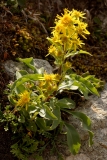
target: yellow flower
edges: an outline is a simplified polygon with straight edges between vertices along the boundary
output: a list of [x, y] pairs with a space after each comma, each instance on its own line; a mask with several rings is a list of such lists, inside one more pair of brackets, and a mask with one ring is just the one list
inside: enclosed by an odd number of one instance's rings
[[57, 74], [44, 74], [44, 79], [46, 82], [57, 81], [58, 81], [60, 76]]
[[71, 63], [69, 61], [65, 61], [67, 62], [64, 64], [65, 67], [69, 69], [71, 67]]
[[48, 48], [49, 53], [52, 54], [56, 52], [56, 47], [52, 45]]
[[62, 14], [62, 16], [57, 15], [57, 16], [55, 20], [56, 25], [58, 22], [59, 22], [65, 26], [63, 27], [66, 27], [74, 23], [75, 19], [71, 16], [71, 12], [67, 9], [64, 9], [64, 14]]
[[82, 37], [86, 39], [87, 38], [83, 35], [86, 34], [90, 34], [90, 32], [86, 29], [87, 25], [87, 24], [83, 22], [79, 22], [77, 28], [77, 33], [82, 36]]
[[64, 32], [65, 30], [64, 26], [60, 23], [57, 23], [55, 27], [54, 28], [53, 36], [55, 33], [55, 32], [60, 33]]
[[75, 51], [81, 47], [84, 43], [80, 40], [80, 36], [81, 36], [86, 39], [85, 35], [88, 34], [90, 34], [86, 28], [87, 28], [87, 25], [84, 21], [83, 23], [83, 18], [85, 18], [85, 13], [75, 10], [69, 11], [68, 9], [64, 9], [64, 14], [58, 15], [56, 16], [55, 23], [56, 24], [54, 28], [53, 26], [52, 36], [49, 40], [51, 41], [52, 45], [49, 49], [49, 54], [51, 54], [56, 60], [57, 58], [57, 62], [61, 62], [63, 60], [64, 54], [65, 54], [70, 50]]
[[56, 58], [60, 58], [64, 55], [63, 52], [63, 51], [56, 49], [56, 47], [52, 45], [48, 48], [48, 50], [50, 55], [51, 55]]
[[81, 38], [76, 38], [71, 40], [70, 48], [72, 48], [72, 50], [76, 51], [79, 47], [83, 47], [81, 46], [85, 44], [79, 39]]
[[71, 62], [67, 61], [66, 61], [63, 66], [63, 71], [66, 72], [67, 70], [71, 68]]
[[18, 106], [22, 107], [28, 104], [30, 100], [30, 94], [26, 89], [24, 92], [18, 95], [20, 97], [18, 101], [17, 102], [16, 106]]
[[53, 94], [53, 92], [57, 90], [57, 81], [58, 83], [60, 79], [60, 75], [56, 74], [44, 74], [44, 76], [43, 80], [39, 82], [38, 86], [42, 91], [43, 95], [46, 97]]
[[85, 13], [78, 11], [73, 9], [72, 13], [72, 17], [73, 16], [78, 19], [79, 18], [86, 18], [84, 17]]

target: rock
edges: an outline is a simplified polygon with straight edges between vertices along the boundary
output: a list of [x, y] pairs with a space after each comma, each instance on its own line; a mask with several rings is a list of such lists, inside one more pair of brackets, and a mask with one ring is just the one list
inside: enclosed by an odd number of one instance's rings
[[[16, 77], [15, 76], [16, 71], [19, 70], [25, 69], [28, 70], [28, 66], [27, 68], [23, 63], [19, 62], [16, 62], [11, 60], [7, 60], [3, 65], [8, 75], [12, 78]], [[42, 67], [45, 67], [43, 68], [47, 71], [46, 72], [50, 74], [51, 72], [52, 74], [53, 69], [51, 65], [50, 65], [48, 61], [40, 59], [34, 59], [34, 64], [37, 69], [38, 69]]]
[[[78, 111], [85, 113], [91, 119], [92, 123], [92, 130], [94, 133], [94, 144], [90, 147], [88, 146], [87, 139], [88, 137], [87, 132], [85, 132], [82, 128], [82, 126], [79, 120], [76, 120], [71, 117], [69, 117], [69, 122], [73, 124], [77, 129], [80, 135], [81, 140], [82, 144], [81, 148], [79, 153], [84, 154], [92, 160], [103, 160], [103, 159], [107, 160], [107, 84], [105, 84], [104, 90], [100, 93], [100, 97], [99, 97], [92, 95], [88, 97], [90, 98], [86, 101], [81, 103], [80, 105], [81, 106], [77, 108], [77, 112]], [[78, 160], [78, 159], [74, 159], [74, 160]]]
[[75, 156], [71, 155], [70, 156], [65, 159], [67, 160], [89, 160], [91, 159], [84, 154], [79, 154]]

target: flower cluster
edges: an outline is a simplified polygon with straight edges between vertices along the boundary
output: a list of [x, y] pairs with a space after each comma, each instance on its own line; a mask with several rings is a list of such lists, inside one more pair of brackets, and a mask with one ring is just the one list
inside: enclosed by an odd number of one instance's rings
[[18, 97], [18, 102], [17, 100], [16, 106], [24, 107], [24, 105], [27, 109], [27, 106], [30, 101], [30, 91], [29, 93], [26, 89], [24, 92], [18, 95], [19, 99]]
[[52, 36], [51, 38], [48, 38], [49, 42], [50, 40], [52, 44], [49, 48], [49, 54], [53, 56], [55, 59], [60, 58], [64, 58], [63, 56], [69, 51], [75, 51], [82, 47], [84, 44], [80, 38], [81, 37], [85, 38], [86, 39], [85, 35], [88, 34], [90, 34], [86, 28], [87, 28], [87, 23], [86, 23], [83, 21], [85, 13], [80, 12], [76, 10], [69, 11], [68, 9], [64, 9], [64, 14], [60, 15], [57, 15], [56, 19], [55, 20], [55, 27], [53, 27]]
[[53, 94], [54, 91], [57, 91], [57, 83], [59, 82], [60, 78], [61, 77], [57, 74], [49, 74], [45, 73], [43, 77], [43, 80], [39, 82], [39, 85], [38, 85], [40, 89], [41, 90], [42, 90], [44, 97], [47, 97]]

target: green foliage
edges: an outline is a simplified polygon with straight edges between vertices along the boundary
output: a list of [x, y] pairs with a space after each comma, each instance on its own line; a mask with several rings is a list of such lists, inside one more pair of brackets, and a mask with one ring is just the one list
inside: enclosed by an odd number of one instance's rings
[[28, 160], [29, 155], [33, 153], [37, 150], [38, 142], [29, 137], [30, 136], [27, 136], [23, 137], [20, 141], [16, 143], [11, 146], [11, 151], [14, 156], [18, 157], [19, 160]]
[[[88, 131], [90, 140], [89, 141], [89, 145], [92, 145], [93, 134], [91, 130], [91, 120], [83, 113], [76, 111], [74, 111], [76, 104], [71, 98], [66, 97], [58, 99], [58, 95], [67, 92], [75, 92], [75, 90], [78, 90], [80, 94], [86, 98], [88, 97], [89, 93], [99, 96], [97, 89], [101, 81], [97, 79], [93, 76], [86, 73], [80, 76], [73, 72], [70, 62], [68, 60], [69, 58], [81, 53], [90, 54], [86, 52], [81, 50], [79, 52], [79, 47], [84, 43], [77, 37], [81, 34], [85, 38], [84, 34], [90, 34], [86, 29], [87, 24], [83, 23], [81, 24], [85, 27], [76, 30], [75, 29], [76, 34], [73, 38], [68, 34], [70, 30], [78, 25], [70, 26], [68, 25], [65, 32], [65, 28], [62, 24], [60, 27], [62, 27], [60, 32], [56, 30], [52, 32], [54, 37], [50, 38], [52, 45], [50, 48], [51, 54], [55, 58], [55, 62], [58, 68], [57, 74], [49, 74], [42, 68], [38, 70], [34, 65], [32, 57], [23, 59], [19, 57], [19, 61], [26, 65], [32, 72], [30, 73], [25, 70], [19, 71], [16, 72], [16, 80], [9, 85], [8, 97], [10, 104], [6, 108], [4, 112], [0, 114], [0, 121], [5, 123], [5, 130], [8, 130], [10, 128], [15, 135], [17, 139], [17, 143], [12, 145], [12, 153], [17, 157], [22, 160], [27, 160], [28, 156], [36, 151], [38, 152], [40, 147], [42, 152], [50, 142], [51, 142], [55, 149], [56, 147], [55, 142], [54, 142], [58, 133], [61, 133], [64, 127], [66, 128], [67, 142], [69, 149], [74, 155], [78, 153], [81, 145], [80, 138], [78, 133], [74, 127], [63, 118], [62, 113], [70, 114], [75, 117], [82, 121], [83, 128]], [[80, 12], [73, 10], [73, 12], [69, 12], [65, 9], [65, 15], [62, 16], [62, 21], [65, 26], [66, 18], [63, 22], [63, 18], [66, 14], [68, 17], [67, 25], [72, 18], [71, 13], [75, 13], [73, 18], [75, 19], [74, 24], [79, 24], [79, 20], [76, 19], [75, 14], [80, 16], [82, 18], [84, 14]], [[58, 20], [55, 25], [59, 25], [59, 21]], [[51, 140], [45, 143], [45, 139]], [[64, 40], [68, 37], [68, 42]], [[80, 29], [82, 31], [79, 33]], [[68, 35], [63, 35], [66, 33]], [[53, 133], [55, 133], [53, 138]], [[44, 136], [45, 138], [40, 138]]]

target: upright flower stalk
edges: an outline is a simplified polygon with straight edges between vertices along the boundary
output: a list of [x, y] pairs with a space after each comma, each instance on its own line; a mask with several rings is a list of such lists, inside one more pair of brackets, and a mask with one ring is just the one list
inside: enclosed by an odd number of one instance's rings
[[53, 27], [52, 32], [52, 36], [47, 38], [51, 43], [51, 44], [48, 50], [49, 50], [49, 54], [53, 56], [55, 59], [55, 63], [60, 69], [59, 68], [60, 73], [63, 72], [64, 67], [63, 66], [66, 62], [66, 60], [68, 56], [65, 56], [70, 52], [75, 52], [79, 49], [83, 47], [81, 46], [84, 45], [83, 41], [80, 39], [81, 37], [86, 39], [86, 34], [90, 34], [86, 28], [87, 28], [87, 24], [83, 21], [85, 13], [81, 12], [80, 12], [76, 10], [69, 11], [68, 9], [64, 9], [64, 14], [58, 15], [56, 16], [55, 23], [55, 27]]

